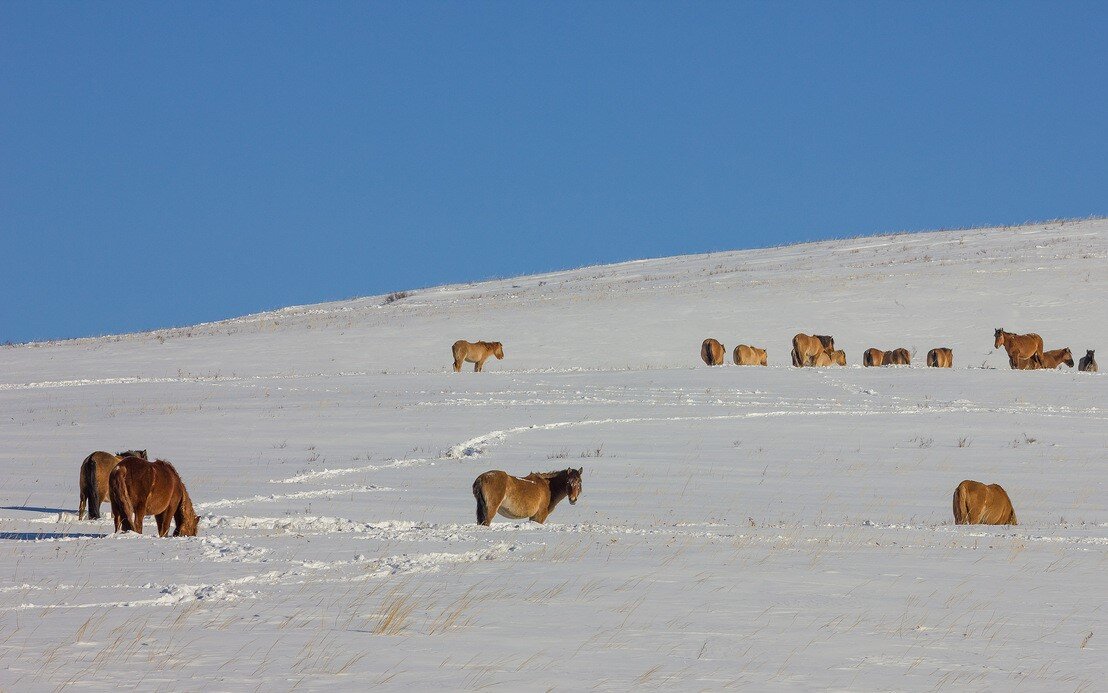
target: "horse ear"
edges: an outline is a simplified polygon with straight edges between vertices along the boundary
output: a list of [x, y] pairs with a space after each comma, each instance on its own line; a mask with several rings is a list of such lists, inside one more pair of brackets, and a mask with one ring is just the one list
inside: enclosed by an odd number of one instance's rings
[[577, 470], [577, 471], [579, 475], [582, 474], [583, 474], [583, 467], [582, 467]]

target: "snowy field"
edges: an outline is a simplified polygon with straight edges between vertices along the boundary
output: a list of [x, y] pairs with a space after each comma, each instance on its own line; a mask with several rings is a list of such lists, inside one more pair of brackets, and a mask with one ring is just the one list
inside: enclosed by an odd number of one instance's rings
[[[391, 303], [378, 296], [149, 333], [0, 348], [0, 690], [30, 691], [62, 688], [172, 690], [545, 689], [1102, 691], [1108, 689], [1108, 501], [1105, 494], [1108, 400], [1106, 375], [1059, 371], [1013, 372], [993, 345], [993, 328], [1041, 333], [1048, 349], [1070, 346], [1076, 359], [1097, 346], [1108, 363], [1108, 219], [998, 229], [887, 236], [638, 262], [423, 290]], [[78, 467], [89, 451], [143, 448], [177, 465], [202, 516], [199, 538], [112, 535], [109, 505], [99, 521], [76, 521]], [[476, 526], [470, 483], [488, 468], [519, 474], [584, 466], [582, 499], [560, 505], [545, 526], [496, 518], [491, 528]], [[1017, 527], [953, 526], [951, 492], [965, 478], [1004, 485], [1021, 521]], [[834, 335], [851, 367], [796, 370], [788, 365], [790, 340], [797, 331]], [[740, 342], [768, 348], [770, 368], [703, 366], [698, 348], [711, 335], [731, 349]], [[506, 359], [451, 373], [449, 346], [458, 338], [504, 341]], [[912, 367], [862, 369], [862, 351], [872, 346], [913, 350]], [[924, 369], [924, 355], [936, 345], [954, 348], [954, 370]]]

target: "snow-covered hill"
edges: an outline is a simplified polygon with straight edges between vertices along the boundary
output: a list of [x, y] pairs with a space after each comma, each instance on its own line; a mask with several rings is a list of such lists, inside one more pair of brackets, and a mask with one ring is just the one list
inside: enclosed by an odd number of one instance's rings
[[[189, 328], [0, 348], [0, 669], [0, 689], [45, 690], [73, 683], [106, 690], [124, 680], [185, 689], [418, 687], [475, 688], [753, 688], [1098, 690], [1108, 677], [1104, 648], [1108, 504], [1104, 499], [1107, 402], [1104, 374], [1011, 371], [993, 344], [993, 328], [1039, 332], [1049, 348], [1107, 349], [1108, 219], [1007, 228], [908, 234], [634, 262], [497, 281], [422, 289], [389, 303], [384, 296], [288, 309]], [[110, 536], [111, 520], [76, 522], [78, 466], [91, 450], [142, 447], [177, 464], [203, 516], [200, 538]], [[471, 480], [491, 467], [519, 474], [568, 466], [585, 467], [581, 502], [559, 506], [545, 527], [496, 519], [491, 529], [475, 526]], [[1004, 484], [1022, 524], [1005, 528], [951, 526], [951, 493], [964, 477]], [[833, 334], [852, 367], [798, 370], [787, 366], [791, 336], [799, 331]], [[768, 348], [771, 368], [705, 367], [698, 357], [706, 336]], [[450, 344], [458, 338], [503, 340], [507, 357], [478, 374], [450, 372]], [[907, 346], [916, 355], [911, 368], [862, 369], [863, 349]], [[954, 370], [923, 369], [923, 355], [935, 345], [954, 348]]]

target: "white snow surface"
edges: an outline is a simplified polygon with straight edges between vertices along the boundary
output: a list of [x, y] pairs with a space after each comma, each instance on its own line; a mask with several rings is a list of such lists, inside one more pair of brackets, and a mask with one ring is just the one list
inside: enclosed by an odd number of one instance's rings
[[[1108, 380], [1071, 369], [1016, 373], [993, 345], [993, 328], [1040, 333], [1048, 349], [1070, 346], [1076, 359], [1098, 346], [1108, 362], [1108, 219], [895, 235], [644, 261], [423, 290], [389, 303], [380, 295], [147, 333], [0, 348], [0, 689], [319, 690], [408, 689], [950, 690], [1097, 691], [1108, 683], [1108, 501], [1105, 494]], [[108, 503], [100, 521], [76, 520], [78, 466], [89, 451], [145, 448], [179, 469], [201, 514], [200, 537], [172, 537], [113, 533]], [[488, 468], [519, 474], [583, 466], [581, 500], [559, 505], [545, 525], [497, 518], [489, 529], [475, 525], [471, 483]], [[966, 478], [1004, 485], [1021, 521], [1016, 527], [953, 526], [951, 492]], [[851, 363], [848, 368], [796, 369], [788, 365], [790, 339], [798, 331], [833, 335]], [[710, 335], [731, 350], [740, 342], [768, 348], [770, 367], [707, 367], [699, 361], [700, 342]], [[457, 339], [504, 341], [506, 359], [452, 373], [449, 346]], [[860, 355], [869, 346], [912, 350], [913, 366], [863, 370]], [[925, 352], [939, 345], [955, 350], [953, 370], [923, 368]]]

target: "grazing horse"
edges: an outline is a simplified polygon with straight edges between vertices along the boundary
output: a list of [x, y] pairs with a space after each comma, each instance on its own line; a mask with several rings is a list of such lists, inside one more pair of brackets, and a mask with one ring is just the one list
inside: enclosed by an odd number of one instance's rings
[[109, 479], [110, 497], [116, 532], [132, 530], [141, 534], [144, 516], [156, 515], [159, 536], [167, 536], [171, 519], [175, 524], [174, 536], [196, 536], [198, 519], [184, 484], [174, 467], [168, 462], [161, 460], [150, 462], [138, 457], [127, 457], [122, 460], [111, 473]]
[[725, 364], [725, 348], [720, 342], [713, 338], [708, 338], [702, 343], [701, 354], [702, 359], [708, 366], [721, 365]]
[[844, 350], [835, 350], [828, 353], [833, 365], [846, 366], [846, 356]]
[[1098, 372], [1098, 368], [1094, 356], [1094, 350], [1087, 350], [1086, 355], [1080, 359], [1078, 366], [1078, 370], [1084, 372]]
[[834, 349], [834, 338], [826, 335], [808, 335], [804, 333], [799, 333], [793, 337], [793, 348], [791, 353], [793, 365], [799, 367], [810, 365], [815, 365], [814, 360], [819, 353], [824, 352], [830, 354]]
[[1018, 525], [1017, 518], [1008, 495], [1000, 485], [994, 484], [988, 485], [972, 480], [965, 480], [957, 486], [953, 496], [953, 511], [955, 524]]
[[903, 348], [898, 348], [891, 351], [884, 352], [883, 357], [883, 365], [910, 365], [911, 357], [907, 349]]
[[86, 519], [86, 504], [88, 508], [87, 516], [91, 519], [100, 519], [100, 507], [102, 503], [109, 500], [108, 480], [110, 473], [123, 458], [130, 456], [135, 456], [147, 460], [147, 450], [131, 450], [114, 454], [101, 451], [94, 452], [87, 456], [80, 467], [79, 476], [79, 500], [78, 519]]
[[463, 362], [470, 362], [475, 364], [474, 371], [479, 372], [483, 370], [484, 363], [490, 356], [494, 356], [498, 360], [502, 360], [504, 356], [502, 342], [494, 342], [480, 341], [472, 343], [464, 340], [458, 340], [452, 346], [452, 352], [454, 360], [453, 368], [455, 372], [460, 372]]
[[767, 354], [766, 350], [746, 345], [740, 344], [735, 349], [733, 355], [735, 365], [750, 365], [767, 366]]
[[575, 504], [581, 491], [582, 468], [532, 474], [522, 478], [512, 476], [500, 470], [488, 471], [478, 476], [471, 487], [477, 504], [477, 522], [488, 527], [497, 513], [511, 519], [527, 518], [538, 523], [543, 523], [561, 500], [568, 497], [570, 503]]
[[1048, 351], [1044, 351], [1038, 358], [1040, 363], [1040, 368], [1054, 369], [1063, 364], [1071, 368], [1075, 365], [1073, 359], [1070, 349], [1066, 348]]
[[1007, 332], [1000, 328], [996, 328], [994, 336], [994, 348], [1004, 347], [1009, 358], [1010, 368], [1017, 369], [1020, 359], [1029, 359], [1034, 355], [1041, 355], [1043, 351], [1043, 340], [1038, 334], [1030, 333], [1021, 335]]
[[952, 368], [953, 360], [953, 353], [951, 348], [934, 348], [927, 353], [926, 364], [928, 367], [943, 368]]
[[876, 348], [869, 348], [864, 352], [863, 359], [863, 365], [866, 367], [873, 367], [883, 365], [885, 352], [883, 350]]

